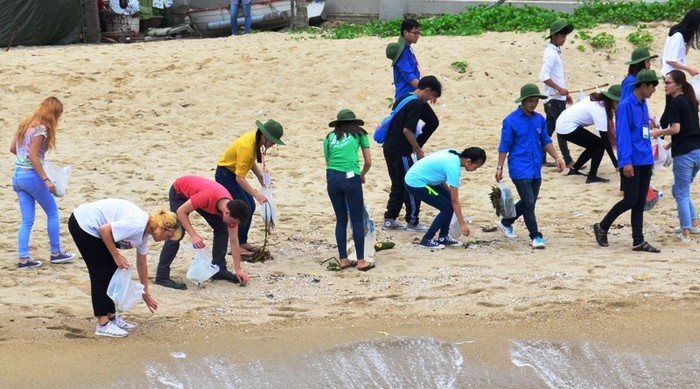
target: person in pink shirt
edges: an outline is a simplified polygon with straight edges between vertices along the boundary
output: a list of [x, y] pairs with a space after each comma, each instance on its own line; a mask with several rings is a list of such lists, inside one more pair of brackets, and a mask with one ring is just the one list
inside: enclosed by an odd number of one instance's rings
[[[197, 176], [183, 176], [175, 180], [169, 191], [170, 210], [177, 214], [178, 219], [191, 239], [193, 247], [200, 249], [206, 246], [203, 240], [194, 229], [190, 221], [189, 215], [194, 211], [200, 214], [211, 227], [214, 235], [212, 247], [212, 263], [219, 266], [220, 270], [211, 278], [215, 280], [225, 280], [243, 285], [248, 284], [248, 276], [241, 266], [241, 251], [237, 232], [238, 224], [246, 220], [249, 212], [248, 206], [240, 200], [234, 200], [226, 189], [220, 184], [213, 180]], [[186, 285], [175, 281], [170, 278], [170, 267], [180, 247], [179, 241], [169, 240], [163, 245], [156, 274], [155, 283], [162, 286], [182, 290], [187, 289]], [[234, 262], [235, 274], [227, 269], [226, 257], [229, 242]]]

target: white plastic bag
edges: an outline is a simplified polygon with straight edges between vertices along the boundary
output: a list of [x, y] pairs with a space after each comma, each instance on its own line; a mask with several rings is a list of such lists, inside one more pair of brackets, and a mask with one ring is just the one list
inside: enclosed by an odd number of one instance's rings
[[117, 269], [111, 279], [107, 289], [107, 295], [114, 301], [116, 309], [122, 311], [126, 311], [132, 307], [141, 300], [144, 292], [144, 287], [141, 283], [135, 282], [131, 279], [132, 273], [132, 269]]
[[663, 139], [659, 138], [651, 138], [654, 161], [656, 167], [662, 166], [667, 167], [671, 165], [673, 161], [671, 151], [665, 147], [667, 144]]
[[500, 216], [505, 219], [515, 218], [516, 216], [515, 202], [511, 191], [503, 180], [498, 183], [501, 193], [501, 200], [503, 208], [503, 215]]
[[700, 75], [697, 75], [690, 78], [690, 83], [692, 86], [694, 90], [696, 97], [696, 99], [700, 100]]
[[43, 168], [46, 173], [48, 178], [53, 182], [55, 186], [55, 190], [54, 195], [57, 197], [63, 197], [66, 193], [68, 181], [70, 177], [73, 168], [69, 165], [62, 167], [56, 165], [52, 163], [47, 160], [45, 160], [43, 164]]
[[219, 266], [211, 263], [211, 259], [208, 253], [203, 249], [197, 249], [195, 252], [193, 261], [186, 274], [186, 278], [198, 285], [206, 281], [220, 270]]
[[260, 189], [260, 193], [266, 197], [268, 201], [265, 203], [259, 205], [260, 212], [264, 222], [270, 227], [270, 229], [276, 225], [278, 218], [277, 212], [272, 195], [271, 188], [266, 186]]
[[[462, 236], [462, 231], [460, 225], [458, 221], [455, 213], [453, 213], [449, 229], [449, 234], [450, 234], [452, 238], [456, 239]], [[472, 222], [469, 216], [463, 214], [464, 221], [468, 224]]]

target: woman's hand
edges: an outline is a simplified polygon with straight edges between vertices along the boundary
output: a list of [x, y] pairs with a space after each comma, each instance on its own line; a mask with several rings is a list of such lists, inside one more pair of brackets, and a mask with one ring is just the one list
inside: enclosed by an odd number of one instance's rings
[[44, 183], [47, 187], [50, 193], [55, 193], [56, 188], [54, 183], [50, 180], [45, 180]]
[[256, 192], [255, 199], [259, 204], [263, 204], [267, 202], [268, 200], [266, 197], [266, 196], [259, 192]]
[[119, 269], [128, 269], [130, 268], [130, 264], [128, 260], [124, 256], [119, 253], [113, 258]]
[[462, 226], [461, 227], [462, 233], [464, 236], [468, 236], [470, 235], [470, 231], [469, 227], [465, 224]]
[[147, 306], [151, 312], [153, 314], [158, 307], [158, 305], [157, 301], [148, 294], [144, 293], [142, 297]]

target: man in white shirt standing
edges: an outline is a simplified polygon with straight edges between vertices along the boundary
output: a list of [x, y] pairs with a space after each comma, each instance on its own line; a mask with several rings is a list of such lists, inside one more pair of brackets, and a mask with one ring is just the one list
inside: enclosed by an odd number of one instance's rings
[[[573, 101], [566, 86], [566, 79], [563, 66], [563, 62], [561, 58], [561, 47], [565, 42], [568, 34], [574, 30], [573, 25], [569, 24], [564, 20], [557, 20], [550, 25], [550, 35], [546, 38], [551, 40], [545, 49], [543, 57], [543, 64], [538, 78], [543, 82], [543, 94], [548, 97], [544, 104], [546, 116], [547, 131], [550, 136], [554, 133], [557, 119], [564, 110], [567, 104], [573, 104]], [[566, 140], [561, 136], [557, 134], [557, 142], [566, 166], [570, 168], [574, 162], [570, 155]], [[549, 166], [545, 161], [542, 162]]]

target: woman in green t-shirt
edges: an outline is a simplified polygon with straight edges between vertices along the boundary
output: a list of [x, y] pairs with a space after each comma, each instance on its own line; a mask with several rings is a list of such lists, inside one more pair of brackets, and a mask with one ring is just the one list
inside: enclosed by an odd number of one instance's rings
[[[336, 224], [335, 233], [339, 254], [340, 268], [357, 266], [358, 270], [365, 271], [374, 267], [374, 263], [364, 260], [364, 230], [363, 226], [364, 206], [362, 185], [366, 180], [366, 175], [371, 165], [371, 159], [369, 139], [367, 133], [362, 127], [364, 121], [356, 118], [355, 113], [348, 109], [343, 109], [337, 113], [337, 119], [329, 123], [329, 127], [335, 128], [324, 138], [324, 153], [327, 169], [327, 189], [336, 217]], [[357, 261], [348, 260], [347, 247], [347, 234], [348, 212], [350, 218], [357, 257]], [[361, 149], [364, 163], [361, 171], [359, 165], [358, 149]]]

